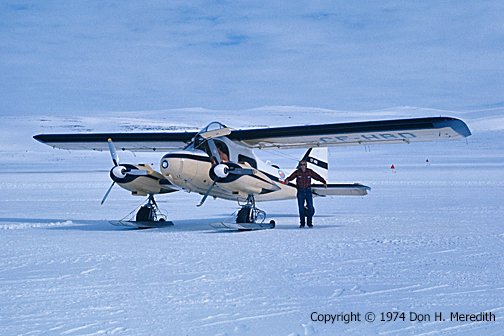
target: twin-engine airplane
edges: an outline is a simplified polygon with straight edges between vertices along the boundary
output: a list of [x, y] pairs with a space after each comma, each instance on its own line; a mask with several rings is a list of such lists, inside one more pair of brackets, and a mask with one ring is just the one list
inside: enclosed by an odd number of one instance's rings
[[[462, 120], [449, 117], [429, 117], [423, 118], [280, 127], [234, 130], [214, 121], [198, 132], [101, 133], [89, 134], [41, 134], [33, 137], [37, 140], [57, 149], [110, 151], [114, 165], [109, 174], [113, 182], [102, 200], [102, 205], [115, 183], [135, 195], [148, 196], [148, 202], [137, 211], [136, 221], [120, 221], [115, 224], [137, 227], [154, 227], [166, 225], [165, 218], [160, 214], [153, 196], [178, 191], [197, 192], [203, 196], [198, 206], [202, 206], [208, 196], [241, 202], [241, 209], [234, 215], [232, 228], [244, 229], [273, 228], [275, 222], [265, 223], [266, 214], [256, 207], [256, 201], [270, 201], [296, 198], [296, 186], [292, 183], [284, 184], [285, 172], [279, 167], [263, 161], [255, 154], [254, 149], [309, 148], [303, 157], [308, 163], [308, 167], [314, 170], [327, 180], [328, 174], [328, 162], [327, 147], [336, 146], [418, 142], [457, 139], [471, 135], [469, 128]], [[160, 163], [160, 171], [156, 171], [149, 164], [120, 164], [116, 149], [134, 151], [160, 151], [164, 153]], [[320, 184], [313, 184], [312, 189], [314, 196], [351, 195], [365, 196], [370, 188], [359, 183], [349, 184], [328, 183], [327, 188]]]

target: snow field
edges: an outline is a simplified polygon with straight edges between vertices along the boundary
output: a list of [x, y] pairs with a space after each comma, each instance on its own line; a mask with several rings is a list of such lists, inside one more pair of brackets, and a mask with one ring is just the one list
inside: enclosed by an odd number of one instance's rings
[[[373, 188], [367, 197], [316, 198], [315, 229], [299, 229], [295, 200], [258, 204], [278, 223], [275, 230], [240, 233], [214, 230], [208, 225], [226, 218], [238, 207], [235, 203], [210, 198], [202, 209], [195, 207], [202, 196], [183, 192], [158, 197], [158, 203], [176, 225], [167, 229], [135, 230], [111, 226], [107, 221], [120, 219], [144, 201], [116, 187], [103, 207], [98, 205], [110, 182], [108, 171], [111, 165], [108, 153], [69, 152], [48, 148], [31, 140], [31, 135], [42, 132], [73, 131], [65, 128], [69, 121], [55, 119], [50, 130], [42, 126], [46, 121], [12, 117], [6, 119], [5, 130], [18, 130], [19, 143], [11, 147], [11, 131], [1, 133], [0, 200], [0, 335], [7, 335], [330, 335], [502, 335], [504, 310], [504, 285], [502, 281], [504, 233], [501, 222], [504, 212], [502, 131], [477, 130], [467, 141], [384, 146], [337, 148], [330, 149], [330, 180], [337, 182], [361, 182]], [[325, 324], [312, 319], [318, 314], [400, 312], [425, 314], [494, 312], [496, 322], [383, 321]], [[303, 151], [265, 152], [260, 154], [285, 168], [291, 167]], [[94, 118], [80, 119], [71, 124], [93, 129], [110, 125], [135, 124], [133, 120], [114, 117], [101, 125]], [[159, 156], [120, 152], [121, 161], [158, 163]], [[189, 127], [186, 114], [170, 114], [179, 127]], [[320, 122], [334, 121], [334, 114], [319, 111]], [[149, 129], [147, 118], [138, 121], [138, 127]], [[294, 113], [292, 123], [298, 123], [300, 116]], [[282, 110], [267, 116], [274, 120]]]
[[[295, 202], [264, 203], [263, 207], [279, 224], [276, 229], [250, 233], [231, 233], [212, 230], [208, 224], [226, 216], [234, 210], [234, 203], [211, 199], [205, 210], [195, 208], [199, 196], [185, 193], [160, 198], [161, 207], [168, 211], [175, 224], [173, 228], [137, 231], [110, 226], [106, 219], [116, 219], [139, 202], [119, 189], [112, 193], [107, 208], [98, 204], [108, 178], [100, 173], [4, 174], [0, 192], [4, 195], [0, 220], [2, 261], [0, 274], [2, 334], [98, 335], [102, 334], [247, 335], [267, 334], [280, 335], [382, 334], [391, 335], [500, 333], [502, 325], [504, 286], [502, 282], [504, 232], [497, 219], [503, 215], [502, 189], [489, 186], [501, 176], [493, 167], [478, 169], [477, 174], [470, 168], [451, 170], [452, 180], [447, 181], [433, 166], [379, 173], [361, 170], [361, 176], [368, 174], [372, 192], [366, 198], [316, 198], [315, 230], [298, 230]], [[454, 310], [467, 312], [492, 311], [499, 317], [495, 323], [408, 322], [327, 324], [311, 321], [311, 313], [382, 311], [450, 312]], [[70, 181], [87, 181], [83, 189]], [[485, 178], [479, 182], [473, 177], [479, 175]], [[422, 175], [430, 180], [421, 181]]]

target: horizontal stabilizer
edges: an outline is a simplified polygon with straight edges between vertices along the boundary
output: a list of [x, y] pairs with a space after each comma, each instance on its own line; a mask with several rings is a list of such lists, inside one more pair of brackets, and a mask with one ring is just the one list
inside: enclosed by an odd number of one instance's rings
[[326, 189], [323, 185], [318, 184], [312, 185], [312, 193], [317, 196], [362, 196], [366, 195], [371, 188], [367, 186], [357, 183], [352, 184], [328, 184]]

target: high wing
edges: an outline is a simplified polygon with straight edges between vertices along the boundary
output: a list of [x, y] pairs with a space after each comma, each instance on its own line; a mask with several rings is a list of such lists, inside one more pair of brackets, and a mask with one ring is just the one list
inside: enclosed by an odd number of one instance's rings
[[108, 151], [108, 139], [112, 139], [117, 149], [135, 151], [150, 151], [179, 149], [185, 147], [193, 138], [198, 132], [142, 132], [140, 133], [105, 133], [71, 134], [40, 134], [33, 137], [35, 140], [56, 148], [72, 150], [85, 150]]
[[431, 117], [429, 118], [402, 119], [375, 121], [342, 123], [304, 126], [283, 127], [233, 131], [229, 138], [240, 142], [247, 146], [254, 148], [295, 148], [322, 147], [379, 143], [406, 143], [422, 141], [433, 141], [471, 136], [469, 128], [462, 120], [449, 117]]
[[[450, 117], [428, 117], [423, 118], [386, 120], [297, 126], [277, 127], [254, 129], [233, 130], [226, 136], [230, 139], [250, 148], [296, 148], [321, 147], [378, 143], [404, 143], [453, 139], [464, 137], [471, 135], [469, 128], [462, 120]], [[105, 133], [83, 134], [40, 134], [33, 137], [37, 140], [51, 146], [64, 149], [108, 150], [107, 140], [111, 137], [118, 149], [136, 151], [152, 151], [177, 149], [186, 146], [199, 133], [195, 132], [153, 132], [148, 133]]]

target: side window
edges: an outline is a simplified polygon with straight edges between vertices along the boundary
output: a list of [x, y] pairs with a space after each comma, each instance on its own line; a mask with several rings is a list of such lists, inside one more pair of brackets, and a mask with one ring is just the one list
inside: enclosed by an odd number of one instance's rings
[[251, 158], [241, 154], [239, 154], [238, 157], [238, 162], [244, 162], [249, 163], [252, 167], [257, 169], [257, 163], [255, 159]]

